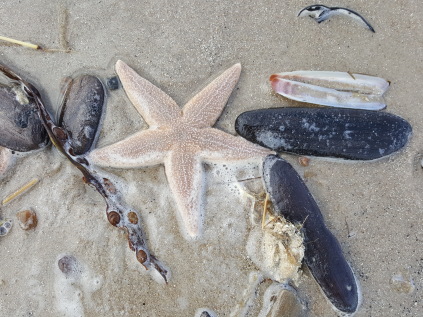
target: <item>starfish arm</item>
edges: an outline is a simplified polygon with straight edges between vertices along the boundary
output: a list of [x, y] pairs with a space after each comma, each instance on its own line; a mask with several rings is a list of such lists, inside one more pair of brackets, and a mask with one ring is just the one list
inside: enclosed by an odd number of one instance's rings
[[177, 205], [181, 226], [184, 230], [188, 238], [195, 238], [199, 236], [201, 232], [202, 222], [202, 214], [203, 174], [201, 162], [199, 157], [194, 155], [195, 152], [191, 150], [187, 146], [183, 146], [174, 149], [170, 153], [165, 162], [165, 169], [170, 188]]
[[135, 71], [122, 61], [118, 60], [115, 67], [118, 75], [127, 94], [128, 98], [150, 127], [165, 126], [171, 125], [176, 119], [182, 117], [182, 111], [173, 99], [160, 89], [147, 80], [138, 75]]
[[163, 162], [171, 142], [167, 131], [147, 129], [134, 134], [121, 141], [102, 148], [96, 149], [89, 153], [88, 160], [92, 163], [96, 165], [108, 167], [123, 168], [143, 167], [151, 165], [156, 165]]
[[234, 136], [214, 128], [200, 129], [195, 141], [201, 148], [201, 157], [206, 160], [213, 161], [222, 161], [227, 160], [234, 161], [261, 158], [270, 154], [275, 154], [275, 152], [250, 142], [239, 136]]
[[183, 118], [186, 123], [198, 128], [209, 127], [213, 125], [219, 117], [229, 98], [239, 78], [241, 70], [241, 64], [236, 64], [228, 69], [208, 85], [190, 100], [183, 108]]

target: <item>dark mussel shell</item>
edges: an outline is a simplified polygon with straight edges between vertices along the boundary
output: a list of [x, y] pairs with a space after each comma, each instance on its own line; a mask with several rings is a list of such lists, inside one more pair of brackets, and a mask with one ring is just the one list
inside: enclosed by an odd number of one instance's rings
[[388, 155], [400, 149], [407, 143], [412, 131], [410, 124], [402, 118], [388, 113], [363, 110], [319, 108], [274, 108], [268, 109], [251, 111], [243, 113], [237, 118], [235, 127], [238, 134], [251, 141], [279, 152], [283, 151], [302, 155], [325, 156], [356, 160], [372, 160]]
[[49, 141], [48, 135], [42, 124], [38, 114], [34, 100], [25, 93], [16, 82], [12, 86], [0, 85], [0, 145], [15, 151], [24, 152], [38, 149], [44, 147]]
[[305, 253], [304, 260], [312, 274], [331, 303], [340, 311], [351, 314], [357, 310], [359, 303], [359, 293], [355, 277], [349, 265], [344, 258], [339, 242], [325, 225], [323, 217], [314, 199], [299, 175], [289, 163], [275, 155], [270, 155], [265, 158], [263, 169], [263, 175], [266, 188], [276, 212], [294, 224], [299, 224], [304, 237]]
[[82, 75], [69, 81], [66, 87], [61, 107], [61, 113], [59, 119], [59, 124], [69, 135], [71, 139], [73, 152], [76, 155], [81, 155], [90, 150], [96, 137], [98, 128], [100, 124], [105, 100], [105, 90], [103, 84], [97, 77], [90, 75]]

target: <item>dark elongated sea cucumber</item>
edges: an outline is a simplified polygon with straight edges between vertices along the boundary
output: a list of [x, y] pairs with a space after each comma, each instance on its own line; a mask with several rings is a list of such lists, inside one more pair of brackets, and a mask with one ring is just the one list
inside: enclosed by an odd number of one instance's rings
[[266, 188], [277, 214], [284, 217], [292, 223], [300, 225], [304, 238], [305, 252], [304, 261], [327, 297], [337, 310], [347, 313], [354, 313], [359, 305], [360, 297], [357, 283], [351, 268], [345, 259], [338, 241], [325, 225], [323, 217], [317, 204], [303, 181], [291, 165], [280, 157], [274, 155], [270, 155], [265, 158], [263, 169], [263, 175]]
[[364, 110], [329, 108], [273, 108], [244, 112], [236, 118], [235, 128], [238, 134], [250, 141], [279, 152], [286, 152], [305, 155], [336, 157], [355, 160], [370, 160], [380, 158], [399, 150], [407, 143], [412, 131], [410, 124], [405, 120], [395, 115], [389, 113]]

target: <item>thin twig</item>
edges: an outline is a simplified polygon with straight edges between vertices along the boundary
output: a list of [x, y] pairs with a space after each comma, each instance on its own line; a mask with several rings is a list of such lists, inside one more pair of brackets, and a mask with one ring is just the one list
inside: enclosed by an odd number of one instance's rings
[[23, 46], [29, 48], [37, 50], [43, 49], [38, 45], [27, 42], [22, 41], [10, 38], [2, 36], [0, 36], [0, 40], [2, 40], [11, 43]]
[[25, 192], [29, 190], [31, 188], [36, 184], [37, 184], [39, 180], [38, 178], [35, 178], [33, 179], [17, 190], [13, 193], [4, 198], [2, 202], [2, 205], [5, 205], [17, 197], [21, 195]]

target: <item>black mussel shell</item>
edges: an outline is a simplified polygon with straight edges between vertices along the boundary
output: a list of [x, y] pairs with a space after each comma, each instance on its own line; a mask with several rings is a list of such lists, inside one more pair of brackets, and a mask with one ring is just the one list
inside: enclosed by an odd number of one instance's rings
[[363, 110], [333, 108], [274, 108], [268, 109], [251, 111], [243, 113], [236, 120], [235, 128], [238, 133], [248, 140], [279, 152], [288, 152], [303, 155], [334, 157], [356, 160], [372, 160], [388, 155], [400, 149], [407, 143], [412, 131], [410, 124], [402, 118], [388, 113]]
[[25, 152], [41, 148], [48, 144], [49, 139], [46, 131], [43, 126], [38, 114], [34, 100], [25, 93], [17, 83], [12, 86], [0, 85], [0, 145], [15, 151]]
[[357, 310], [359, 303], [359, 293], [355, 277], [349, 265], [345, 259], [338, 241], [325, 225], [321, 212], [310, 192], [298, 174], [288, 162], [275, 155], [270, 155], [265, 158], [263, 169], [263, 175], [266, 188], [277, 214], [284, 217], [291, 222], [300, 225], [304, 238], [305, 252], [304, 261], [327, 297], [336, 309], [345, 313], [352, 313]]
[[105, 101], [105, 92], [103, 84], [97, 77], [90, 75], [82, 75], [69, 81], [66, 88], [61, 107], [61, 113], [59, 119], [59, 125], [66, 130], [72, 141], [72, 145], [73, 153], [80, 156], [90, 150], [96, 138], [98, 128], [100, 124]]

